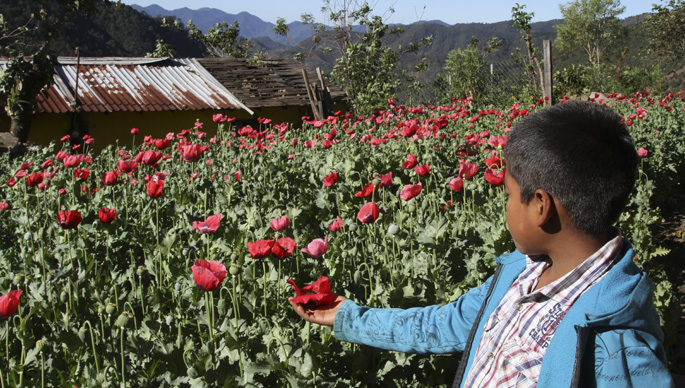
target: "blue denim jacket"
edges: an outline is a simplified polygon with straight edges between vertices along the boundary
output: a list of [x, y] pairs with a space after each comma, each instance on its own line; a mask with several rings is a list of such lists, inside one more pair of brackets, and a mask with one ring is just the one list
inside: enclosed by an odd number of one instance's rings
[[[625, 239], [622, 248], [623, 258], [596, 284], [579, 297], [560, 323], [544, 357], [537, 387], [674, 387], [672, 378], [666, 367], [665, 355], [662, 344], [663, 334], [653, 302], [653, 284], [633, 262], [634, 252]], [[336, 313], [334, 327], [336, 338], [349, 342], [409, 353], [463, 353], [461, 364], [454, 383], [455, 387], [461, 386], [473, 360], [486, 321], [525, 266], [525, 256], [517, 251], [497, 258], [498, 271], [482, 285], [469, 291], [456, 301], [447, 305], [405, 309], [376, 309], [360, 306], [349, 300], [345, 301]]]

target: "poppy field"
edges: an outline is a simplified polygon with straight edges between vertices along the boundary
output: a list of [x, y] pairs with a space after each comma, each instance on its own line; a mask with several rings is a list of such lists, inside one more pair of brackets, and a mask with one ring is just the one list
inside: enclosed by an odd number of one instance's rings
[[[499, 109], [475, 107], [470, 100], [452, 100], [443, 106], [408, 107], [389, 100], [387, 109], [363, 118], [340, 112], [323, 121], [306, 120], [300, 129], [260, 117], [258, 126], [235, 127], [231, 118], [217, 112], [212, 123], [184, 123], [186, 128], [171, 128], [164, 138], [152, 138], [141, 128], [122, 128], [121, 146], [110, 145], [97, 155], [88, 148], [96, 139], [87, 136], [75, 145], [68, 138], [11, 160], [4, 154], [0, 169], [0, 387], [262, 387], [351, 387], [374, 386], [405, 387], [450, 386], [460, 356], [420, 356], [372, 349], [336, 341], [331, 328], [308, 324], [294, 314], [287, 298], [312, 306], [329, 301], [333, 292], [373, 307], [410, 307], [451, 302], [495, 272], [493, 258], [514, 248], [505, 223], [503, 178], [507, 163], [500, 154], [513, 124], [542, 106], [517, 104]], [[668, 252], [653, 242], [652, 227], [663, 218], [655, 201], [665, 201], [678, 186], [685, 158], [685, 105], [682, 92], [657, 99], [643, 93], [628, 97], [613, 95], [605, 102], [625, 118], [641, 158], [638, 182], [618, 226], [638, 252], [637, 261], [654, 279], [656, 300], [668, 336], [674, 320], [671, 287], [655, 258]]]

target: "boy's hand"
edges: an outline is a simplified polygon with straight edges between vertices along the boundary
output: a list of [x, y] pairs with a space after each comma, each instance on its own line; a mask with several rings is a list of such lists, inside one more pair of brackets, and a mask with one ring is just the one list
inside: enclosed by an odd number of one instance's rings
[[308, 309], [304, 306], [300, 304], [292, 302], [293, 298], [289, 298], [290, 303], [297, 314], [305, 320], [311, 322], [323, 325], [333, 326], [335, 315], [339, 307], [347, 298], [337, 295], [333, 302], [331, 304], [318, 307], [315, 309]]

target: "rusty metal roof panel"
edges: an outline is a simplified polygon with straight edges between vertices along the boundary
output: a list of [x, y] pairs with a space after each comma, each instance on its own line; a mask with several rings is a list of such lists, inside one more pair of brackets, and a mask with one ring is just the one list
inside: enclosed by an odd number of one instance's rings
[[[52, 85], [42, 91], [37, 100], [38, 112], [61, 113], [75, 111], [77, 107], [88, 112], [205, 110], [210, 109], [243, 109], [252, 114], [254, 113], [221, 84], [194, 59], [140, 58], [80, 58], [77, 77], [77, 60], [73, 57], [59, 57]], [[4, 67], [4, 62], [0, 62], [0, 67]]]

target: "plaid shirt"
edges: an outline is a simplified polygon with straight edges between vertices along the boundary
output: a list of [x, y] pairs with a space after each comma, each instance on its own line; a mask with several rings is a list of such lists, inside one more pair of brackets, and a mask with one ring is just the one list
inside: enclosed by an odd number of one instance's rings
[[543, 358], [557, 327], [574, 302], [582, 293], [600, 280], [620, 257], [618, 256], [623, 240], [620, 233], [577, 267], [563, 277], [533, 292], [544, 270], [552, 265], [546, 256], [530, 258], [526, 256], [526, 269], [521, 273], [487, 321], [473, 363], [466, 380], [464, 387], [536, 387]]

